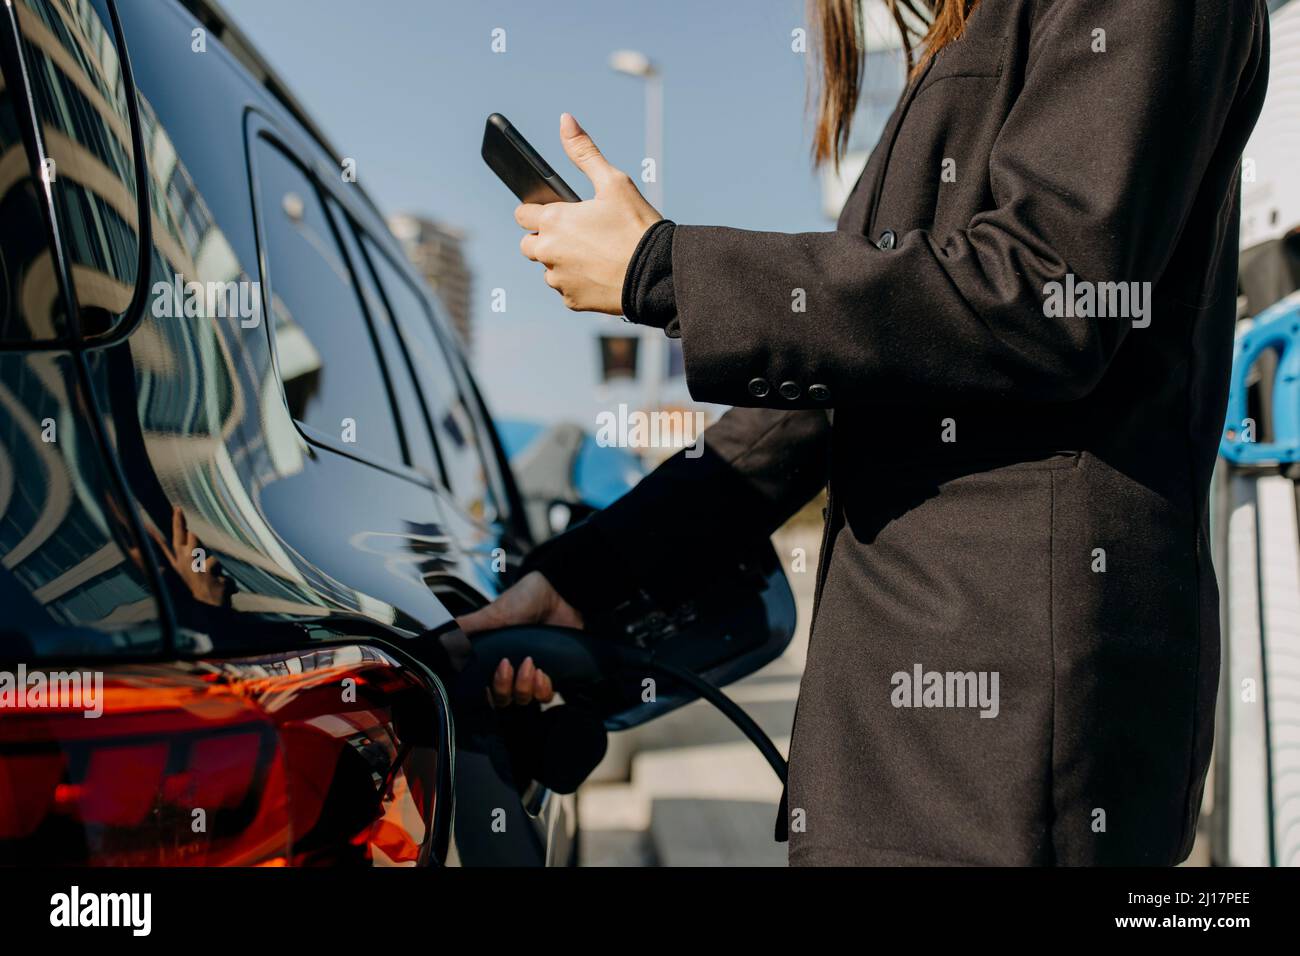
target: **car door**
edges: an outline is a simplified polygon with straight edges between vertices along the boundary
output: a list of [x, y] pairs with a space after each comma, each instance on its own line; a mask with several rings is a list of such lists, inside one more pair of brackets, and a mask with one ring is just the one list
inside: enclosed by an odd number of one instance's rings
[[[427, 299], [383, 239], [360, 228], [356, 221], [339, 209], [349, 251], [365, 264], [357, 270], [363, 290], [373, 282], [372, 307], [388, 366], [409, 373], [420, 394], [424, 418], [434, 436], [443, 480], [438, 490], [448, 528], [478, 572], [490, 579], [491, 594], [505, 586], [519, 557], [507, 484], [509, 477], [497, 469], [494, 440], [481, 406], [470, 392], [468, 373], [450, 346]], [[576, 799], [571, 795], [560, 795], [531, 780], [518, 783], [497, 771], [491, 749], [504, 745], [494, 740], [489, 748], [467, 748], [458, 755], [456, 845], [463, 862], [479, 865], [528, 862], [564, 863], [569, 861], [576, 839]], [[468, 610], [482, 602], [466, 591], [461, 580], [443, 570], [431, 569], [425, 580], [445, 604], [458, 610]], [[534, 852], [533, 860], [521, 860], [519, 842], [502, 835], [522, 831]]]
[[329, 213], [320, 181], [297, 158], [307, 152], [262, 128], [250, 137], [249, 150], [258, 227], [263, 304], [277, 372], [263, 398], [263, 415], [287, 414], [300, 438], [302, 483], [269, 486], [261, 497], [273, 527], [318, 570], [369, 597], [382, 599], [400, 613], [406, 608], [411, 619], [427, 627], [447, 612], [433, 600], [421, 577], [430, 566], [458, 568], [459, 545], [439, 515], [426, 431], [407, 427], [395, 414], [394, 397], [400, 384], [386, 368], [352, 268]]
[[[220, 182], [242, 186], [234, 203], [203, 196], [148, 102], [137, 101], [119, 25], [104, 0], [72, 6], [52, 0], [23, 0], [0, 19], [0, 148], [7, 171], [0, 249], [0, 551], [0, 669], [48, 672], [59, 681], [56, 695], [26, 699], [0, 722], [0, 863], [127, 865], [411, 865], [445, 859], [450, 816], [450, 729], [439, 679], [408, 657], [348, 637], [352, 630], [327, 593], [273, 561], [273, 536], [248, 526], [260, 432], [247, 423], [261, 414], [261, 376], [241, 377], [241, 369], [260, 368], [252, 312], [214, 314], [202, 295], [177, 313], [171, 291], [201, 276], [247, 289], [227, 237], [251, 220], [242, 151], [226, 152]], [[372, 626], [372, 633], [399, 642], [401, 632]]]
[[[329, 225], [320, 218], [314, 178], [282, 179], [306, 212], [280, 230], [277, 253], [261, 256], [250, 158], [245, 147], [245, 120], [258, 105], [256, 89], [228, 56], [191, 57], [187, 47], [192, 23], [178, 6], [128, 4], [123, 29], [139, 83], [132, 91], [125, 47], [119, 54], [125, 72], [116, 80], [70, 73], [88, 45], [116, 65], [104, 34], [88, 43], [78, 33], [85, 23], [111, 23], [103, 2], [78, 21], [60, 4], [33, 1], [17, 12], [32, 56], [48, 53], [35, 80], [49, 85], [38, 105], [49, 141], [64, 144], [57, 178], [64, 253], [72, 265], [72, 314], [83, 320], [86, 412], [98, 418], [127, 499], [122, 519], [138, 520], [143, 541], [126, 554], [131, 562], [156, 572], [163, 589], [168, 655], [200, 669], [224, 668], [239, 656], [251, 666], [228, 679], [263, 681], [259, 696], [272, 691], [265, 679], [282, 674], [289, 685], [334, 680], [342, 657], [373, 660], [363, 643], [401, 648], [412, 636], [450, 621], [450, 613], [425, 586], [418, 569], [433, 547], [446, 551], [436, 496], [393, 412], [388, 383], [342, 255], [328, 246]], [[356, 393], [360, 440], [333, 450], [295, 422], [277, 371], [269, 306], [260, 296], [274, 284], [280, 307], [302, 314], [308, 300], [293, 278], [328, 274], [341, 327], [329, 329], [369, 349], [350, 348], [332, 370], [366, 382]], [[407, 753], [394, 717], [358, 722], [358, 706], [385, 677], [372, 669], [354, 702], [327, 686], [305, 713], [301, 696], [281, 695], [277, 712], [301, 722], [292, 734], [311, 749], [291, 773], [312, 777], [315, 793], [348, 792], [346, 826], [367, 799], [365, 780], [395, 784], [380, 762]], [[436, 732], [430, 717], [447, 706], [436, 676], [423, 682], [422, 738]], [[112, 213], [124, 218], [143, 241], [124, 250]], [[138, 279], [122, 282], [120, 265], [140, 261]], [[139, 207], [131, 209], [132, 170], [139, 176]], [[313, 157], [310, 143], [297, 142], [292, 156]], [[292, 241], [313, 242], [309, 256]], [[437, 803], [447, 821], [451, 799]], [[449, 759], [436, 770], [451, 779]], [[321, 654], [294, 653], [320, 644]], [[195, 770], [223, 773], [217, 764]], [[266, 272], [274, 258], [278, 278]]]

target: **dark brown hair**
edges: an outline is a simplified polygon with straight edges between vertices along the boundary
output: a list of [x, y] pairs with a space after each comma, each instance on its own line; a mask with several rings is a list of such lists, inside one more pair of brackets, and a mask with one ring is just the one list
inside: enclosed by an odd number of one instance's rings
[[[837, 165], [847, 144], [852, 120], [859, 96], [866, 48], [862, 0], [809, 0], [809, 14], [814, 27], [819, 64], [816, 123], [813, 141], [813, 158], [818, 165], [830, 160]], [[980, 0], [883, 0], [901, 33], [909, 74], [914, 76], [939, 50], [962, 35], [968, 18]]]

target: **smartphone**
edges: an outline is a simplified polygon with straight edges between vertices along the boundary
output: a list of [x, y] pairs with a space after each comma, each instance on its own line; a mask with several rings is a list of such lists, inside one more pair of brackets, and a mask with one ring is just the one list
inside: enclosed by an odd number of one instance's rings
[[579, 202], [580, 198], [548, 164], [503, 115], [494, 112], [486, 121], [481, 154], [487, 164], [521, 201], [526, 203]]

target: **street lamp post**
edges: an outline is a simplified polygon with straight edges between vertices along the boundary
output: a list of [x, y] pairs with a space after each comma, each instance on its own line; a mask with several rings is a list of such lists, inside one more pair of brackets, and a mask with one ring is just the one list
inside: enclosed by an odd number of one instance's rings
[[[653, 176], [648, 182], [641, 176], [648, 199], [654, 207], [662, 213], [664, 208], [662, 177], [663, 157], [663, 97], [662, 76], [655, 63], [640, 51], [620, 50], [611, 54], [609, 64], [614, 71], [641, 79], [645, 85], [645, 126], [644, 139], [645, 157], [653, 162]], [[664, 350], [666, 340], [658, 330], [647, 328], [640, 332], [647, 370], [644, 381], [646, 409], [652, 412], [658, 407], [662, 382], [666, 373], [667, 356]]]

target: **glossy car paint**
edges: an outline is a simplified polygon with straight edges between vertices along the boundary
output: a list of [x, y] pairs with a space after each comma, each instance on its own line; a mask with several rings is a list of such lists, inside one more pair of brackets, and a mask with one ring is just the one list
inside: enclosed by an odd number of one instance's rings
[[[379, 215], [356, 183], [343, 182], [339, 161], [211, 35], [203, 53], [192, 49], [197, 21], [182, 5], [154, 0], [120, 0], [116, 6], [135, 84], [126, 125], [103, 91], [117, 90], [108, 4], [19, 0], [16, 9], [29, 61], [66, 74], [99, 108], [100, 132], [128, 153], [144, 188], [134, 190], [122, 170], [80, 154], [75, 143], [47, 126], [44, 139], [63, 151], [63, 178], [100, 197], [148, 247], [148, 265], [124, 297], [120, 262], [98, 275], [65, 237], [66, 293], [81, 299], [104, 293], [75, 311], [86, 342], [3, 354], [3, 449], [15, 493], [6, 498], [3, 593], [15, 613], [4, 621], [4, 657], [89, 660], [147, 656], [164, 663], [240, 659], [306, 646], [372, 642], [398, 661], [415, 636], [490, 598], [527, 543], [527, 530], [512, 514], [518, 500], [494, 434], [435, 303], [425, 302], [463, 387], [488, 489], [481, 506], [468, 508], [431, 473], [404, 461], [376, 461], [342, 441], [303, 429], [291, 418], [278, 375], [276, 335], [271, 320], [251, 325], [241, 316], [158, 314], [156, 283], [255, 281], [267, 296], [277, 280], [267, 275], [254, 146], [264, 137], [301, 164], [350, 222], [414, 279]], [[452, 863], [567, 863], [575, 836], [574, 801], [533, 787], [521, 794], [480, 754], [455, 756], [456, 828], [445, 855]], [[219, 561], [221, 585], [196, 577], [168, 555], [177, 508], [206, 560]], [[427, 428], [428, 409], [397, 403], [393, 413], [402, 432]], [[50, 417], [62, 428], [58, 443], [38, 449], [39, 424]], [[41, 26], [52, 15], [66, 18], [72, 42]], [[438, 682], [424, 677], [434, 708], [447, 713]], [[57, 553], [61, 563], [39, 575], [31, 569]], [[374, 321], [357, 298], [355, 322]], [[260, 302], [262, 318], [273, 316], [273, 302]]]

